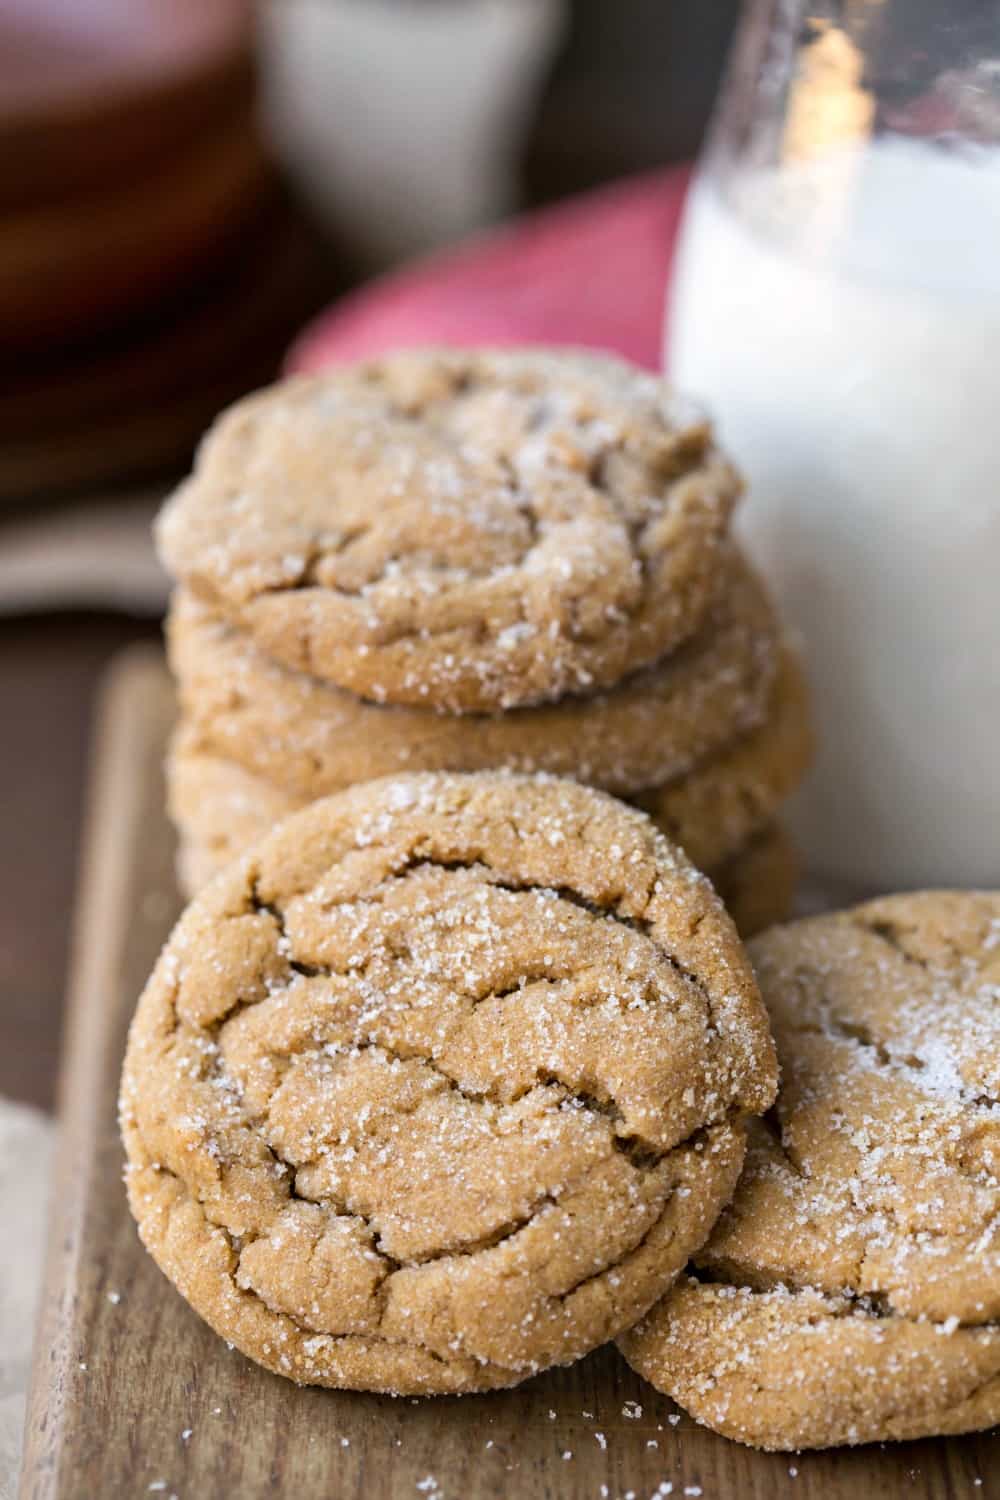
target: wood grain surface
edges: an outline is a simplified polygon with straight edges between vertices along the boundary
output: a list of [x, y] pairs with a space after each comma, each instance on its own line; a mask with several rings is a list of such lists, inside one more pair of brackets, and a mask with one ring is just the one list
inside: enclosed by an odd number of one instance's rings
[[501, 1395], [414, 1401], [296, 1388], [229, 1349], [182, 1302], [140, 1247], [123, 1196], [115, 1102], [125, 1031], [137, 994], [179, 907], [172, 876], [172, 839], [163, 814], [161, 760], [174, 705], [159, 654], [142, 647], [116, 665], [102, 697], [88, 833], [81, 879], [61, 1102], [63, 1130], [27, 1434], [22, 1500], [138, 1500], [142, 1497], [326, 1500], [382, 1496], [461, 1500], [506, 1496], [645, 1500], [666, 1494], [747, 1500], [852, 1500], [865, 1495], [941, 1500], [997, 1494], [997, 1446], [989, 1436], [801, 1455], [760, 1455], [703, 1431], [629, 1371], [612, 1348]]

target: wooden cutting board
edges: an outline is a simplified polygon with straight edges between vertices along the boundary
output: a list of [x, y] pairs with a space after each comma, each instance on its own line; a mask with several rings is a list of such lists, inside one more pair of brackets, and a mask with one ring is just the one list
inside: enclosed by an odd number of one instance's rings
[[88, 840], [82, 869], [61, 1100], [63, 1130], [28, 1425], [22, 1500], [213, 1500], [217, 1499], [342, 1500], [346, 1497], [474, 1500], [513, 1495], [528, 1500], [644, 1500], [669, 1493], [713, 1500], [853, 1500], [865, 1494], [940, 1500], [997, 1495], [1000, 1479], [996, 1442], [988, 1436], [799, 1455], [760, 1455], [701, 1429], [632, 1373], [611, 1348], [500, 1395], [415, 1401], [298, 1388], [258, 1368], [220, 1340], [184, 1304], [139, 1245], [124, 1199], [114, 1105], [126, 1030], [134, 1002], [180, 906], [172, 875], [173, 841], [164, 815], [161, 763], [174, 706], [161, 656], [146, 648], [128, 653], [112, 671], [99, 707]]

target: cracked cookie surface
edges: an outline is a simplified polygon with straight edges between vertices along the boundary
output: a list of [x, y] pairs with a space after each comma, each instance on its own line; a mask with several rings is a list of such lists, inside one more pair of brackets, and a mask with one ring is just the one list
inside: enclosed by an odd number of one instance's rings
[[417, 704], [463, 713], [515, 707], [607, 687], [658, 659], [698, 630], [718, 584], [718, 556], [740, 488], [739, 476], [713, 446], [709, 422], [655, 378], [610, 357], [571, 351], [409, 351], [318, 377], [293, 379], [242, 401], [221, 418], [203, 441], [194, 470], [163, 511], [158, 527], [159, 548], [169, 571], [249, 632], [269, 655], [374, 701]]
[[711, 1428], [755, 1446], [783, 1449], [921, 1437], [990, 1427], [1000, 1416], [1000, 894], [932, 892], [881, 899], [847, 912], [774, 928], [749, 948], [775, 1032], [783, 1083], [772, 1117], [750, 1123], [747, 1163], [733, 1200], [694, 1262], [694, 1271], [618, 1343], [633, 1367]]
[[409, 1393], [461, 1391], [509, 1385], [550, 1364], [571, 1361], [628, 1326], [650, 1306], [709, 1232], [742, 1164], [745, 1114], [766, 1109], [776, 1088], [773, 1045], [751, 972], [732, 926], [704, 878], [637, 812], [571, 781], [487, 775], [397, 777], [356, 787], [297, 813], [214, 881], [179, 921], [140, 1000], [130, 1034], [120, 1099], [129, 1199], [145, 1243], [168, 1277], [217, 1331], [259, 1362], [298, 1381]]
[[[727, 910], [741, 938], [745, 940], [775, 924], [787, 920], [792, 911], [800, 869], [797, 851], [783, 826], [777, 822], [760, 831], [748, 844], [718, 867], [705, 871]], [[201, 816], [178, 820], [179, 834], [176, 861], [178, 883], [187, 900], [193, 898], [238, 852], [232, 840], [232, 821], [243, 817], [245, 810], [238, 767], [223, 766], [218, 797], [207, 795], [198, 804]], [[243, 848], [291, 812], [279, 793], [265, 822], [238, 847]], [[210, 768], [202, 781], [203, 789], [211, 777]], [[261, 807], [254, 801], [254, 822]]]
[[664, 662], [640, 672], [607, 693], [498, 714], [456, 716], [402, 706], [368, 704], [353, 694], [270, 661], [245, 633], [229, 626], [185, 589], [175, 596], [168, 629], [171, 664], [177, 677], [182, 710], [205, 750], [217, 752], [308, 801], [363, 780], [399, 771], [504, 769], [569, 775], [618, 794], [628, 794], [676, 776], [764, 721], [777, 688], [779, 631], [764, 589], [741, 558], [728, 557], [726, 579], [703, 631]]

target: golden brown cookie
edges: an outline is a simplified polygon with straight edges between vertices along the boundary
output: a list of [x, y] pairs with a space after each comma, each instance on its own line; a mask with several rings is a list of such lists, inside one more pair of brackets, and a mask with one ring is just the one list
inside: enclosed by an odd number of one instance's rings
[[698, 629], [716, 590], [719, 558], [741, 481], [713, 445], [709, 422], [652, 376], [607, 356], [573, 351], [431, 351], [406, 351], [354, 367], [285, 382], [239, 403], [219, 420], [201, 445], [194, 473], [169, 502], [157, 527], [160, 551], [168, 570], [244, 629], [274, 658], [372, 700], [471, 712], [527, 705], [606, 687], [663, 656]]
[[695, 1272], [619, 1343], [632, 1366], [706, 1424], [732, 1438], [764, 1448], [790, 1449], [919, 1437], [990, 1427], [1000, 1414], [1000, 894], [938, 892], [885, 898], [846, 912], [775, 928], [751, 946], [751, 954], [775, 1030], [783, 1081], [772, 1124], [752, 1123], [747, 1164], [734, 1198], [705, 1247], [694, 1257]]
[[638, 674], [606, 694], [498, 714], [453, 716], [414, 708], [368, 704], [349, 693], [269, 661], [244, 632], [228, 627], [183, 589], [176, 595], [169, 623], [170, 661], [177, 677], [182, 709], [205, 751], [220, 754], [293, 793], [305, 802], [363, 780], [402, 770], [475, 770], [495, 768], [568, 774], [617, 793], [630, 793], [676, 776], [762, 722], [769, 709], [779, 654], [777, 624], [763, 587], [742, 560], [730, 556], [724, 589], [701, 635], [660, 664]]
[[786, 921], [792, 915], [800, 870], [800, 862], [796, 848], [783, 826], [777, 821], [759, 832], [748, 843], [719, 866], [709, 867], [707, 872], [743, 940], [747, 940], [775, 924]]
[[773, 1044], [747, 959], [710, 885], [638, 812], [575, 782], [485, 774], [386, 778], [317, 803], [286, 821], [212, 883], [180, 920], [139, 1003], [130, 1033], [120, 1098], [129, 1199], [146, 1247], [190, 1302], [220, 1334], [266, 1366], [299, 1381], [413, 1394], [507, 1386], [548, 1365], [573, 1360], [641, 1317], [708, 1233], [742, 1165], [745, 1113], [766, 1109], [776, 1088]]

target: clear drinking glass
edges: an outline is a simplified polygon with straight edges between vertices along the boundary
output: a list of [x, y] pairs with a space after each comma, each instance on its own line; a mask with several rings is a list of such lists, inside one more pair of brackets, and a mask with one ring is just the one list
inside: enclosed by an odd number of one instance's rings
[[747, 472], [751, 485], [740, 524], [786, 615], [803, 637], [820, 739], [819, 765], [792, 815], [811, 868], [871, 888], [945, 884], [1000, 884], [1000, 4], [950, 0], [856, 0], [824, 5], [758, 0], [745, 10], [706, 154], [689, 197], [670, 309], [667, 366], [676, 384], [707, 399], [724, 442]]

